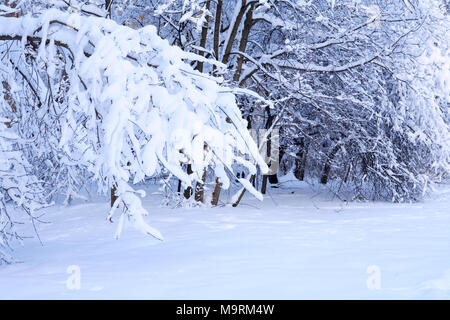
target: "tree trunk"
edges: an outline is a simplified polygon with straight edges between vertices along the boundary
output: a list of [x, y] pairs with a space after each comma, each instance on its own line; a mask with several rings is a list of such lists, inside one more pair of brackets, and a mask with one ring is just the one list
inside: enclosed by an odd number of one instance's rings
[[[200, 42], [200, 46], [201, 48], [206, 49], [206, 45], [208, 30], [208, 26], [210, 17], [208, 16], [204, 25], [202, 28], [201, 38]], [[201, 72], [203, 72], [203, 62], [198, 62], [197, 65], [197, 70]], [[208, 0], [206, 3], [206, 9], [209, 10], [210, 8], [210, 0]], [[204, 53], [205, 52], [201, 51], [198, 54], [203, 57]]]
[[321, 183], [323, 184], [327, 184], [329, 178], [329, 174], [331, 169], [331, 164], [335, 156], [339, 150], [341, 145], [339, 144], [337, 144], [332, 150], [329, 155], [325, 165], [324, 168], [323, 174], [321, 179]]
[[114, 185], [110, 190], [110, 195], [111, 205], [110, 203], [111, 208], [113, 207], [115, 202], [118, 198], [118, 196], [116, 194], [116, 188]]
[[[233, 207], [237, 207], [242, 199], [245, 193], [246, 189], [244, 188], [238, 198], [236, 202], [232, 205]], [[255, 175], [252, 175], [249, 181], [249, 182], [253, 184], [255, 179]]]
[[268, 175], [264, 175], [263, 178], [261, 189], [261, 193], [264, 194], [266, 194], [267, 185], [267, 181], [269, 176]]
[[111, 18], [111, 9], [112, 1], [114, 0], [105, 0], [105, 8], [107, 15], [108, 18]]
[[206, 170], [204, 170], [204, 172], [202, 176], [202, 182], [198, 182], [196, 183], [195, 194], [195, 200], [198, 202], [204, 202], [204, 185], [206, 181]]
[[302, 138], [300, 142], [300, 149], [297, 154], [297, 158], [295, 161], [295, 165], [294, 174], [297, 179], [301, 181], [303, 181], [304, 180], [306, 164], [308, 149], [308, 147], [306, 143], [305, 145], [304, 138]]
[[[192, 188], [193, 187], [189, 186], [184, 190], [184, 197], [187, 199], [189, 199], [192, 194], [193, 193]], [[188, 164], [187, 167], [187, 174], [190, 175], [193, 173], [192, 168], [190, 164]]]
[[[247, 47], [248, 39], [253, 23], [253, 16], [254, 4], [252, 4], [247, 12], [242, 32], [241, 40], [239, 46], [239, 51], [241, 52], [245, 52]], [[237, 63], [236, 71], [233, 77], [234, 81], [238, 82], [241, 74], [244, 60], [244, 57], [241, 55], [239, 55]]]
[[220, 36], [220, 32], [221, 20], [222, 12], [223, 0], [218, 0], [217, 2], [215, 20], [214, 30], [214, 34], [213, 47], [216, 60], [219, 60], [219, 52]]
[[245, 13], [247, 6], [247, 1], [245, 0], [241, 0], [241, 6], [235, 21], [234, 22], [233, 26], [230, 26], [231, 30], [230, 35], [227, 41], [225, 50], [224, 55], [222, 59], [222, 63], [227, 64], [229, 59], [233, 44], [238, 32], [240, 24]]
[[268, 179], [270, 184], [278, 184], [279, 182], [277, 175], [278, 174], [273, 174], [275, 175], [268, 175]]
[[215, 188], [213, 192], [211, 204], [214, 206], [217, 206], [219, 200], [221, 189], [222, 183], [220, 183], [218, 178], [216, 178], [216, 183]]

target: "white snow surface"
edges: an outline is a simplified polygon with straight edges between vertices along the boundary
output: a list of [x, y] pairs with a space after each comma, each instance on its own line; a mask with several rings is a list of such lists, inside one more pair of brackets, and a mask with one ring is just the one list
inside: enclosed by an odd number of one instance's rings
[[[36, 237], [24, 241], [24, 245], [15, 248], [14, 255], [23, 262], [0, 267], [0, 299], [274, 299], [450, 299], [450, 187], [442, 187], [431, 197], [421, 203], [407, 204], [342, 202], [318, 187], [313, 187], [303, 182], [294, 182], [292, 175], [282, 178], [281, 189], [270, 189], [262, 203], [247, 193], [239, 207], [173, 209], [160, 206], [161, 196], [151, 192], [143, 202], [150, 215], [143, 218], [163, 233], [165, 241], [158, 241], [129, 227], [118, 241], [113, 237], [118, 221], [111, 223], [105, 221], [109, 206], [105, 198], [92, 202], [49, 208], [44, 218], [52, 223], [38, 225], [42, 246]], [[70, 266], [79, 266], [81, 288], [73, 291], [67, 287]], [[367, 286], [374, 275], [373, 270], [379, 270], [379, 287]], [[24, 227], [23, 232], [33, 236], [33, 229]]]

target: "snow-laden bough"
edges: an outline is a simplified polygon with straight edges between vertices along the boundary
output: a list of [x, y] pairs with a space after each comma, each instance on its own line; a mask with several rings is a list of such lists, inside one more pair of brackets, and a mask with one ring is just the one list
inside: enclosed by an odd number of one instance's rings
[[[131, 185], [159, 173], [163, 167], [188, 186], [199, 180], [207, 168], [213, 171], [226, 190], [230, 184], [229, 176], [235, 163], [245, 166], [251, 175], [256, 173], [256, 165], [264, 172], [268, 169], [247, 129], [247, 122], [243, 120], [232, 89], [224, 86], [219, 79], [197, 72], [187, 61], [197, 60], [207, 63], [214, 63], [219, 68], [223, 67], [220, 63], [180, 50], [159, 37], [155, 27], [151, 25], [135, 30], [104, 18], [88, 17], [50, 9], [37, 16], [29, 15], [17, 18], [0, 18], [0, 40], [11, 42], [16, 50], [10, 50], [10, 70], [19, 65], [26, 70], [27, 46], [34, 46], [37, 51], [36, 61], [44, 66], [38, 73], [46, 73], [45, 78], [51, 79], [58, 69], [63, 73], [68, 85], [64, 97], [67, 105], [58, 120], [62, 128], [57, 146], [59, 151], [66, 155], [62, 159], [87, 170], [102, 192], [114, 187], [117, 198], [107, 218], [112, 219], [121, 208], [122, 212], [117, 233], [119, 237], [124, 222], [129, 221], [138, 229], [161, 240], [161, 233], [146, 224], [143, 218], [147, 213], [139, 198], [146, 193], [134, 189]], [[254, 194], [260, 196], [250, 183], [240, 180], [244, 187]], [[180, 166], [187, 163], [191, 165], [193, 173], [188, 175]], [[46, 94], [42, 89], [35, 90], [45, 104]], [[67, 59], [60, 58], [63, 52]]]

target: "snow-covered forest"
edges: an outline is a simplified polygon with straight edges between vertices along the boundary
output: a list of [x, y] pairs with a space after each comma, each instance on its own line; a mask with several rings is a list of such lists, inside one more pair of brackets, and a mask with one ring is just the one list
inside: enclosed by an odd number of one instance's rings
[[[27, 255], [17, 257], [15, 250], [36, 240], [46, 247], [45, 230], [50, 222], [63, 228], [51, 231], [63, 234], [67, 210], [73, 219], [86, 219], [85, 205], [98, 203], [94, 211], [113, 239], [144, 233], [143, 240], [156, 246], [175, 233], [200, 230], [188, 222], [177, 224], [175, 231], [162, 222], [162, 211], [167, 215], [197, 212], [195, 219], [212, 219], [217, 214], [224, 223], [256, 206], [264, 213], [261, 222], [252, 214], [256, 225], [266, 220], [265, 209], [275, 220], [273, 205], [288, 200], [294, 223], [302, 224], [294, 212], [311, 213], [312, 194], [317, 191], [320, 199], [332, 198], [333, 206], [356, 206], [362, 202], [383, 225], [383, 205], [399, 208], [435, 202], [446, 217], [435, 225], [450, 223], [450, 201], [438, 197], [450, 182], [450, 3], [446, 0], [25, 0], [0, 0], [0, 266], [11, 268], [19, 259], [27, 263]], [[450, 239], [443, 231], [434, 245], [450, 253], [445, 247]], [[280, 234], [276, 223], [261, 233]], [[350, 218], [360, 221], [363, 210]], [[370, 225], [354, 223], [362, 230]]]

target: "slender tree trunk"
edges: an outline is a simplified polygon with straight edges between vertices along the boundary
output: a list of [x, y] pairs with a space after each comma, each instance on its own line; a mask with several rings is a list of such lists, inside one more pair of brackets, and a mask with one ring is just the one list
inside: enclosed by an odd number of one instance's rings
[[[187, 199], [189, 199], [191, 196], [193, 192], [192, 187], [188, 186], [190, 187], [187, 187], [184, 191], [184, 197]], [[194, 172], [192, 170], [191, 164], [188, 164], [187, 167], [187, 174], [190, 175]]]
[[240, 9], [237, 16], [235, 21], [234, 22], [233, 26], [230, 26], [231, 29], [230, 34], [227, 40], [225, 51], [222, 60], [223, 64], [227, 64], [229, 59], [233, 44], [238, 32], [240, 24], [245, 13], [247, 6], [247, 1], [245, 0], [241, 0]]
[[107, 17], [110, 18], [111, 18], [111, 9], [112, 1], [114, 0], [105, 0], [105, 9], [107, 13]]
[[352, 167], [351, 163], [348, 167], [344, 180], [344, 183], [347, 183], [349, 178]]
[[270, 184], [278, 184], [279, 182], [277, 174], [273, 174], [275, 175], [269, 175], [268, 178]]
[[[236, 202], [232, 205], [233, 207], [237, 207], [242, 199], [245, 193], [246, 189], [244, 188], [238, 198]], [[255, 175], [252, 175], [249, 181], [249, 182], [253, 184], [255, 179]]]
[[[207, 171], [205, 167], [202, 177], [201, 181], [197, 181], [196, 183], [195, 192], [195, 200], [198, 202], [203, 202], [204, 200], [204, 186], [206, 182]], [[204, 148], [205, 152], [207, 150], [207, 146], [205, 143]]]
[[329, 174], [331, 169], [331, 164], [334, 158], [339, 150], [341, 145], [339, 144], [337, 144], [332, 150], [329, 155], [325, 165], [324, 167], [323, 174], [321, 179], [321, 183], [323, 184], [327, 184], [329, 178]]
[[198, 202], [204, 202], [204, 187], [206, 180], [206, 175], [207, 173], [205, 169], [202, 176], [202, 182], [197, 182], [196, 185], [195, 196], [195, 200]]
[[223, 0], [217, 0], [216, 11], [215, 19], [214, 32], [213, 48], [216, 60], [220, 59], [219, 54], [220, 56], [219, 50], [220, 38], [220, 34], [221, 20], [222, 12]]
[[[210, 18], [209, 15], [206, 19], [206, 21], [202, 28], [202, 32], [201, 36], [200, 45], [201, 48], [206, 49], [206, 44], [208, 32], [208, 27]], [[197, 70], [201, 72], [203, 72], [203, 62], [198, 62], [197, 66]], [[208, 0], [206, 3], [206, 9], [209, 10], [210, 8], [210, 0]], [[202, 56], [204, 55], [204, 52], [202, 51], [201, 50], [198, 54]]]
[[114, 185], [110, 190], [110, 197], [111, 203], [110, 202], [111, 209], [114, 205], [114, 204], [118, 197], [116, 194], [116, 188]]
[[[253, 23], [253, 16], [254, 4], [252, 4], [247, 12], [242, 32], [241, 40], [239, 46], [239, 51], [245, 53], [248, 41], [249, 36]], [[234, 81], [238, 82], [242, 71], [242, 70], [244, 59], [243, 55], [239, 55], [237, 63], [236, 71], [234, 75]]]
[[267, 185], [268, 175], [264, 175], [263, 178], [261, 189], [261, 193], [264, 194], [266, 194]]
[[297, 179], [301, 181], [303, 181], [304, 180], [306, 164], [308, 149], [308, 147], [303, 137], [300, 142], [300, 149], [297, 153], [297, 158], [295, 161], [295, 165], [294, 174]]
[[216, 183], [215, 188], [213, 192], [211, 204], [214, 206], [217, 206], [220, 196], [221, 189], [222, 183], [220, 183], [218, 178], [216, 178]]

